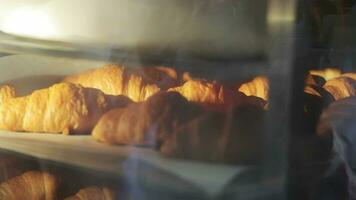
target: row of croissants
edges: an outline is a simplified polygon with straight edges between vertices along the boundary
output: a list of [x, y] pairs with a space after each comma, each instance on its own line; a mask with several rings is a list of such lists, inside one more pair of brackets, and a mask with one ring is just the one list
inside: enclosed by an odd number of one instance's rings
[[[18, 176], [13, 177], [1, 183], [0, 188], [0, 199], [5, 200], [23, 200], [27, 199], [30, 200], [56, 200], [61, 199], [61, 188], [63, 184], [60, 177], [54, 173], [49, 172], [45, 171], [32, 170], [24, 173]], [[72, 195], [73, 196], [64, 197], [64, 200], [113, 200], [117, 199], [114, 190], [109, 187], [105, 186], [88, 186], [77, 191], [77, 193]]]
[[[188, 73], [179, 73], [171, 68], [163, 67], [153, 67], [136, 70], [117, 65], [110, 64], [78, 74], [65, 77], [62, 81], [48, 88], [33, 91], [31, 95], [18, 97], [14, 88], [6, 84], [0, 88], [0, 129], [14, 131], [48, 133], [79, 134], [91, 134], [95, 140], [110, 144], [124, 144], [144, 146], [155, 148], [165, 155], [179, 157], [210, 161], [222, 161], [230, 163], [253, 163], [260, 158], [260, 152], [258, 148], [263, 145], [262, 136], [264, 115], [267, 108], [269, 87], [267, 77], [257, 77], [249, 82], [230, 86], [213, 81], [192, 78]], [[312, 71], [307, 78], [305, 92], [311, 95], [320, 97], [329, 96], [332, 101], [355, 95], [355, 74], [339, 74], [332, 76], [328, 70], [323, 71]]]
[[3, 200], [118, 200], [128, 200], [132, 199], [132, 195], [129, 193], [125, 184], [122, 179], [108, 180], [106, 176], [99, 175], [95, 172], [92, 172], [81, 169], [65, 168], [54, 165], [48, 162], [44, 162], [28, 157], [22, 157], [12, 153], [3, 152], [0, 156], [0, 199]]

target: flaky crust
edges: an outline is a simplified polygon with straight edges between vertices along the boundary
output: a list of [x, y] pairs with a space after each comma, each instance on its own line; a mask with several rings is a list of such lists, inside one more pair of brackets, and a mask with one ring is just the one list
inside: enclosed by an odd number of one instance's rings
[[335, 78], [327, 81], [323, 87], [326, 90], [333, 96], [335, 100], [339, 100], [347, 97], [354, 96], [355, 96], [356, 92], [356, 81], [351, 78], [340, 76], [342, 77]]
[[13, 87], [8, 85], [5, 85], [0, 87], [0, 106], [1, 104], [1, 103], [7, 100], [7, 99], [15, 97], [16, 93], [14, 88]]
[[27, 199], [42, 200], [57, 200], [57, 193], [59, 185], [59, 180], [56, 176], [52, 174], [47, 172], [34, 171], [30, 171], [21, 175], [8, 180], [0, 185], [0, 199], [13, 200]]
[[171, 133], [174, 129], [182, 124], [187, 122], [196, 116], [201, 111], [200, 107], [189, 102], [179, 94], [174, 92], [163, 92], [150, 97], [147, 101], [139, 103], [132, 104], [124, 108], [114, 109], [103, 115], [103, 116], [95, 127], [92, 133], [93, 137], [98, 141], [113, 144], [121, 144], [142, 145], [157, 146], [162, 141], [167, 134]]
[[81, 86], [69, 83], [59, 83], [48, 88], [35, 91], [30, 95], [22, 97], [8, 98], [0, 104], [0, 129], [5, 130], [35, 132], [62, 133], [67, 134], [71, 133], [76, 134], [89, 134], [96, 123], [103, 113], [113, 108], [123, 106], [128, 104], [130, 100], [122, 96], [109, 96], [96, 89], [88, 88], [84, 88]]
[[64, 79], [64, 82], [69, 82], [79, 84], [85, 87], [100, 89], [102, 91], [106, 94], [113, 95], [124, 95], [136, 102], [144, 101], [145, 100], [152, 95], [158, 92], [162, 89], [166, 89], [175, 85], [177, 81], [177, 73], [172, 69], [165, 67], [154, 67], [145, 69], [140, 71], [138, 70], [131, 71], [125, 67], [111, 64], [112, 65], [106, 65], [100, 68], [87, 71], [80, 74], [69, 76]]
[[115, 200], [115, 195], [113, 191], [109, 188], [105, 187], [92, 186], [80, 190], [78, 193], [73, 196], [65, 198], [65, 200]]
[[267, 101], [268, 100], [269, 84], [268, 80], [266, 77], [262, 76], [258, 76], [251, 81], [243, 84], [239, 87], [238, 91], [242, 92], [243, 93], [248, 96], [253, 96], [261, 98]]
[[340, 76], [345, 77], [352, 78], [350, 79], [356, 80], [356, 73], [345, 73]]
[[263, 104], [263, 102], [259, 102], [258, 100], [250, 98], [246, 98], [246, 95], [240, 92], [236, 92], [231, 90], [224, 86], [215, 82], [210, 82], [203, 80], [190, 80], [186, 82], [181, 86], [169, 89], [168, 91], [172, 91], [180, 93], [183, 96], [189, 101], [201, 104], [208, 109], [224, 111], [228, 110], [236, 106], [241, 105], [247, 102], [249, 103]]

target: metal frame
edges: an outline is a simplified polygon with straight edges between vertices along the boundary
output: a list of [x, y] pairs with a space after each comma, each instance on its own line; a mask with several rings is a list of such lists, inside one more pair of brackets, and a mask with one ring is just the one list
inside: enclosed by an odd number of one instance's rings
[[270, 64], [269, 79], [270, 77], [269, 110], [268, 115], [265, 152], [265, 163], [263, 181], [266, 185], [274, 184], [277, 192], [271, 199], [287, 199], [289, 190], [288, 186], [289, 160], [289, 138], [290, 140], [292, 114], [291, 105], [294, 88], [299, 84], [294, 84], [292, 77], [296, 77], [293, 66], [294, 52], [294, 27], [296, 8], [296, 0], [270, 0], [268, 10], [268, 25], [270, 37], [270, 44], [271, 49], [269, 57]]

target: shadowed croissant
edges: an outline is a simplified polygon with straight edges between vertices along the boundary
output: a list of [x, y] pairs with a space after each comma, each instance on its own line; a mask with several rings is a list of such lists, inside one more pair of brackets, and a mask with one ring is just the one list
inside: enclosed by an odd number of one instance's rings
[[38, 132], [59, 133], [70, 134], [68, 133], [79, 134], [90, 133], [92, 129], [101, 115], [112, 108], [126, 105], [131, 101], [125, 96], [113, 96], [107, 95], [96, 89], [88, 88], [84, 88], [78, 85], [69, 83], [59, 83], [48, 88], [34, 91], [31, 95], [22, 97], [14, 97], [13, 90], [8, 87], [2, 90], [0, 109], [0, 129], [5, 130], [17, 131]]
[[5, 200], [23, 200], [27, 199], [34, 200], [57, 200], [57, 192], [59, 185], [59, 181], [56, 176], [47, 172], [34, 171], [30, 171], [21, 175], [8, 180], [0, 185], [0, 199]]
[[177, 127], [184, 123], [188, 122], [199, 114], [201, 110], [200, 107], [189, 102], [179, 94], [175, 92], [163, 92], [150, 97], [147, 101], [139, 103], [134, 103], [124, 108], [114, 109], [104, 114], [95, 127], [92, 133], [93, 137], [98, 141], [106, 143], [115, 144], [147, 145], [151, 146], [163, 140], [165, 136], [173, 131]]

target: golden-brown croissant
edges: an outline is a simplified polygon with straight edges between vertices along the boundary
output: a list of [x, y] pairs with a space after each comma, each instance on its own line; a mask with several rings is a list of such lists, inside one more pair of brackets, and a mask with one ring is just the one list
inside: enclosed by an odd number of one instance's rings
[[92, 186], [90, 187], [89, 187], [82, 189], [77, 193], [74, 196], [68, 197], [64, 200], [114, 200], [116, 199], [115, 196], [114, 192], [109, 188], [105, 187]]
[[215, 82], [210, 82], [203, 80], [190, 80], [186, 82], [181, 86], [169, 89], [168, 91], [174, 91], [179, 93], [189, 101], [193, 102], [198, 103], [209, 109], [224, 111], [228, 110], [236, 106], [241, 105], [245, 103], [258, 104], [264, 107], [264, 101], [258, 99], [252, 98], [246, 98], [247, 96], [240, 92], [236, 92], [231, 90], [224, 86]]
[[64, 79], [64, 82], [69, 82], [79, 84], [85, 87], [87, 87], [99, 89], [106, 94], [113, 95], [123, 95], [128, 97], [134, 101], [137, 102], [146, 100], [148, 97], [158, 92], [162, 89], [166, 89], [175, 85], [177, 80], [177, 76], [176, 72], [172, 69], [163, 67], [149, 68], [145, 69], [142, 71], [133, 71], [121, 66], [117, 65], [106, 65], [101, 68], [90, 70], [80, 74], [76, 75], [69, 76]]
[[114, 109], [104, 114], [95, 127], [92, 133], [93, 137], [98, 141], [113, 144], [149, 145], [153, 146], [160, 142], [165, 136], [177, 127], [198, 115], [201, 109], [200, 107], [189, 102], [177, 92], [163, 92], [152, 96], [144, 102], [131, 104], [124, 108]]
[[0, 199], [5, 200], [26, 200], [24, 199], [33, 200], [56, 200], [58, 192], [59, 184], [59, 179], [54, 175], [47, 172], [34, 171], [30, 171], [21, 175], [8, 180], [0, 185]]
[[331, 93], [335, 100], [339, 100], [347, 97], [354, 96], [355, 96], [356, 92], [356, 81], [351, 78], [340, 76], [342, 77], [335, 78], [327, 81], [323, 87], [326, 90], [330, 93]]
[[251, 81], [243, 84], [239, 87], [238, 91], [242, 92], [243, 93], [248, 96], [252, 96], [259, 97], [267, 101], [268, 99], [269, 86], [269, 82], [267, 78], [263, 76], [258, 76]]
[[48, 88], [35, 91], [30, 96], [6, 98], [0, 105], [0, 129], [5, 130], [17, 131], [38, 132], [59, 133], [70, 134], [68, 133], [81, 134], [90, 133], [96, 123], [103, 113], [115, 107], [127, 105], [130, 101], [127, 97], [121, 96], [114, 96], [106, 95], [97, 89], [89, 88], [84, 88], [78, 85], [70, 83], [59, 83]]

